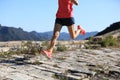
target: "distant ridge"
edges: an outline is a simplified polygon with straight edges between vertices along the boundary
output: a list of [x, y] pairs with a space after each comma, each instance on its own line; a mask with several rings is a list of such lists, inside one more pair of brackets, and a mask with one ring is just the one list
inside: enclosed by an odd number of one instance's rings
[[[25, 31], [21, 28], [17, 28], [13, 27], [5, 26], [0, 25], [0, 41], [13, 41], [28, 40], [40, 41], [47, 40], [51, 40], [51, 39], [53, 32], [52, 31], [40, 33], [40, 32], [33, 31], [29, 32]], [[77, 36], [79, 37], [75, 40], [81, 40], [82, 38], [82, 40], [87, 38], [88, 37], [96, 35], [98, 32], [96, 31], [94, 32], [87, 32], [85, 36], [79, 35], [81, 36]], [[61, 32], [59, 37], [58, 40], [71, 40], [71, 39], [68, 33], [62, 32]]]

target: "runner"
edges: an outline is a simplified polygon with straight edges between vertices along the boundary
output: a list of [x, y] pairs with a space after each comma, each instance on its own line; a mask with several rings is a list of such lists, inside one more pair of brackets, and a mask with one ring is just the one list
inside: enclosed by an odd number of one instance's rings
[[74, 25], [75, 23], [73, 15], [73, 8], [72, 8], [74, 3], [74, 5], [78, 5], [78, 0], [58, 0], [58, 6], [59, 4], [58, 9], [58, 10], [56, 14], [56, 18], [54, 28], [53, 35], [51, 40], [50, 47], [48, 50], [42, 50], [43, 54], [45, 54], [50, 60], [52, 57], [52, 55], [53, 49], [56, 43], [57, 39], [59, 36], [61, 29], [63, 26], [67, 26], [69, 33], [71, 38], [74, 39], [80, 34], [84, 35], [86, 33], [85, 30], [80, 27], [80, 25], [78, 25], [78, 27], [76, 31], [74, 29], [75, 26]]

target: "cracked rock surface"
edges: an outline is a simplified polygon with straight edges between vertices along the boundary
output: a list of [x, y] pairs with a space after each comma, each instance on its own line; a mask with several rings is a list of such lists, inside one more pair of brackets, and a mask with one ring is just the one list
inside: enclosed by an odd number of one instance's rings
[[97, 50], [83, 49], [78, 49], [74, 51], [67, 51], [63, 52], [53, 53], [53, 59], [50, 60], [40, 54], [35, 56], [33, 55], [12, 55], [12, 57], [6, 58], [0, 58], [0, 80], [120, 80], [120, 50], [118, 49], [108, 49], [105, 48]]

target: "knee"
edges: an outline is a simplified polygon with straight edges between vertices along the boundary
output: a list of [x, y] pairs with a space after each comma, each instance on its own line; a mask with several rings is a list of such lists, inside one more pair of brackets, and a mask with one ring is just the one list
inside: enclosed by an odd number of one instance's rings
[[57, 33], [54, 33], [53, 38], [58, 38], [60, 33], [59, 32], [55, 32]]

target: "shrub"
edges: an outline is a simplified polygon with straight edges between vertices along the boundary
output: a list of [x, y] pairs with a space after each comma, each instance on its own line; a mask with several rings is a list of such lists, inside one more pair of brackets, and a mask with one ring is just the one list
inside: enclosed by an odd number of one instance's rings
[[117, 46], [117, 41], [118, 43], [117, 39], [112, 37], [113, 36], [109, 36], [107, 37], [98, 43], [102, 44], [100, 45], [103, 47], [116, 46]]
[[58, 51], [62, 52], [67, 50], [67, 47], [65, 45], [61, 45], [57, 47], [57, 51]]
[[13, 54], [11, 52], [0, 52], [0, 57], [9, 57]]
[[32, 47], [32, 49], [30, 51], [32, 54], [37, 55], [38, 52], [39, 54], [38, 48], [36, 47]]

